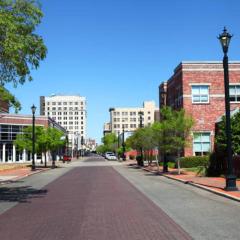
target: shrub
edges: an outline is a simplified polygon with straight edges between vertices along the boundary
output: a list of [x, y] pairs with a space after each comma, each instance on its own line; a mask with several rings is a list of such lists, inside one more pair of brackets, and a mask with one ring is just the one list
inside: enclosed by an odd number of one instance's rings
[[[175, 168], [176, 166], [175, 162], [169, 162], [167, 163], [169, 168]], [[161, 163], [158, 165], [163, 166], [163, 162], [159, 162]]]
[[136, 159], [135, 158], [135, 156], [133, 155], [129, 155], [129, 159], [132, 160]]
[[189, 157], [181, 157], [180, 160], [180, 164], [181, 168], [189, 168], [202, 166], [207, 167], [209, 162], [209, 156], [193, 156]]

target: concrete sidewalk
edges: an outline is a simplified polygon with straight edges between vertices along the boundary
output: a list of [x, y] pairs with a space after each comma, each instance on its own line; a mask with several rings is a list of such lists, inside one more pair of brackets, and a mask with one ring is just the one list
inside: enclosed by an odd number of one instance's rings
[[40, 172], [48, 170], [50, 168], [37, 167], [35, 171], [33, 171], [32, 172], [31, 167], [23, 167], [21, 168], [0, 170], [0, 185], [17, 181], [23, 178]]
[[[162, 167], [159, 167], [159, 173], [156, 165], [151, 165], [153, 166], [146, 166], [142, 168], [143, 170], [151, 172], [154, 174], [159, 174], [170, 179], [176, 180], [185, 184], [188, 184], [208, 191], [218, 195], [223, 196], [236, 201], [240, 202], [240, 191], [230, 191], [226, 191], [225, 188], [226, 181], [225, 178], [221, 177], [205, 177], [197, 176], [197, 174], [193, 172], [189, 172], [181, 170], [181, 174], [179, 176], [177, 169], [170, 169], [169, 167], [169, 172], [165, 173], [162, 172]], [[124, 163], [128, 165], [130, 164], [133, 166], [137, 166], [136, 162], [132, 161], [128, 161]], [[240, 182], [238, 179], [237, 181], [237, 185], [239, 189], [240, 190]]]

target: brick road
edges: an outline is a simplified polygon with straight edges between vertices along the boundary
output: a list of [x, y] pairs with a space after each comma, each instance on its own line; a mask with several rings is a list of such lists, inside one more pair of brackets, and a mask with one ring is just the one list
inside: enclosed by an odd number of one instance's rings
[[[0, 240], [59, 240], [63, 239], [70, 240], [132, 240], [191, 239], [187, 233], [151, 201], [111, 167], [77, 167], [46, 186], [42, 191], [30, 192], [27, 198], [16, 206], [7, 211], [0, 216]], [[5, 200], [11, 198], [13, 191], [6, 192]]]

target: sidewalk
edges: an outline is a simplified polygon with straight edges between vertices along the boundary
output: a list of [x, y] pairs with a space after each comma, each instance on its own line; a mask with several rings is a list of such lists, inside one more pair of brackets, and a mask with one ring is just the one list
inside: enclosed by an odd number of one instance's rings
[[29, 167], [21, 167], [23, 168], [9, 169], [0, 169], [0, 185], [17, 181], [25, 177], [38, 173], [42, 171], [48, 170], [48, 168], [38, 167], [37, 167], [35, 171], [31, 171], [31, 168]]
[[[176, 169], [170, 169], [169, 167], [169, 172], [167, 173], [163, 173], [162, 171], [162, 167], [159, 167], [159, 174], [170, 179], [176, 180], [185, 184], [187, 184], [206, 190], [221, 196], [223, 196], [233, 200], [238, 201], [240, 202], [240, 191], [231, 191], [227, 191], [223, 188], [225, 188], [225, 178], [219, 177], [205, 177], [197, 176], [196, 173], [192, 172], [183, 171], [182, 170], [180, 175], [178, 175], [178, 170]], [[157, 166], [155, 164], [151, 166], [146, 166], [142, 168], [143, 170], [151, 172], [155, 174], [158, 174]], [[137, 166], [136, 162], [131, 160], [124, 163], [129, 166], [131, 165], [133, 166]], [[240, 190], [240, 180], [237, 180], [237, 185], [239, 189]]]

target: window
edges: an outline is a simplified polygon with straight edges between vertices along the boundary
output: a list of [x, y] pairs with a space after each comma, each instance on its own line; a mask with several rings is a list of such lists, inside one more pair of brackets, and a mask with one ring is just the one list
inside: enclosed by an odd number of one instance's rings
[[211, 146], [210, 133], [204, 132], [206, 133], [200, 132], [193, 134], [193, 151], [195, 155], [195, 156], [204, 155], [208, 154], [211, 149]]
[[229, 91], [230, 97], [230, 101], [233, 102], [240, 102], [240, 85], [230, 85], [229, 87], [230, 93]]
[[209, 101], [209, 86], [192, 86], [192, 103], [208, 103]]

